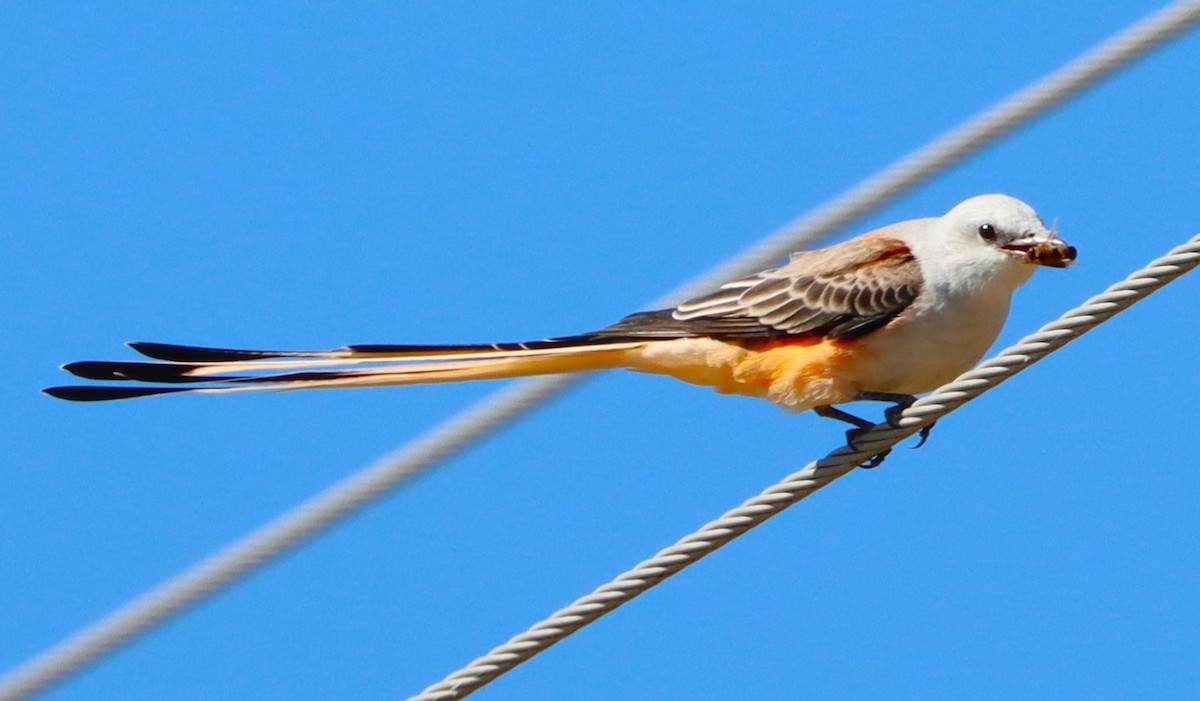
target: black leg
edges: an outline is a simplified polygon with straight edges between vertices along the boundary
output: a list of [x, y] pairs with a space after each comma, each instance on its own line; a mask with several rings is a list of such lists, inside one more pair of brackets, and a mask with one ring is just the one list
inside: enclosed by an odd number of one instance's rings
[[[894, 402], [894, 405], [885, 409], [884, 416], [887, 423], [894, 428], [899, 428], [898, 422], [902, 413], [917, 400], [914, 395], [879, 392], [861, 392], [854, 397], [854, 401], [873, 401]], [[934, 422], [920, 429], [918, 433], [919, 440], [914, 449], [922, 447], [927, 441], [936, 422]]]
[[[847, 445], [852, 449], [859, 450], [854, 441], [864, 432], [874, 426], [873, 422], [864, 419], [829, 405], [813, 407], [813, 412], [822, 417], [836, 419], [856, 426], [846, 432]], [[871, 469], [880, 465], [892, 450], [888, 449], [875, 456], [861, 466], [865, 469]]]
[[859, 429], [866, 429], [872, 427], [874, 423], [829, 405], [821, 405], [813, 408], [814, 413], [821, 417], [830, 418], [854, 425]]
[[890, 425], [896, 427], [894, 422], [904, 410], [913, 404], [916, 400], [916, 396], [905, 394], [874, 392], [860, 392], [852, 400], [857, 401], [871, 401], [890, 402], [894, 404], [885, 411], [885, 417]]

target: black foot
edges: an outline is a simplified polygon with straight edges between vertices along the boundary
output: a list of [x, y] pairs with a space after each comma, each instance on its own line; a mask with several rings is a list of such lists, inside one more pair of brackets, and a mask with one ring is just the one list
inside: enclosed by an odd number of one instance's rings
[[[853, 450], [860, 450], [855, 441], [875, 425], [871, 422], [830, 405], [814, 407], [813, 411], [820, 416], [839, 420], [856, 426], [846, 432], [847, 445]], [[895, 423], [900, 413], [916, 400], [914, 396], [883, 393], [860, 393], [854, 400], [892, 401], [897, 404], [885, 411], [886, 421], [894, 428], [899, 428]], [[890, 447], [860, 466], [865, 469], [871, 469], [881, 465], [891, 451]], [[920, 430], [920, 441], [916, 447], [923, 445], [932, 427], [932, 424]]]
[[[862, 436], [870, 426], [850, 429], [846, 433], [847, 446], [856, 451], [860, 450], [856, 443], [858, 438]], [[892, 449], [888, 448], [861, 465], [862, 469], [872, 469], [881, 465], [890, 453]]]
[[912, 449], [917, 449], [923, 446], [927, 441], [936, 422], [935, 422], [921, 428], [918, 434], [919, 440], [917, 444]]
[[874, 469], [882, 464], [890, 453], [891, 448], [876, 455], [866, 462], [859, 466], [863, 469]]
[[892, 428], [899, 428], [899, 421], [904, 411], [916, 400], [911, 398], [905, 403], [898, 403], [884, 410], [884, 416], [885, 420]]
[[[854, 398], [858, 400], [883, 401], [895, 402], [894, 405], [885, 409], [884, 416], [888, 425], [894, 428], [900, 428], [899, 421], [902, 413], [916, 401], [916, 397], [911, 395], [870, 392], [862, 392]], [[919, 441], [912, 449], [921, 448], [927, 441], [936, 422], [935, 422], [921, 428], [918, 434]]]

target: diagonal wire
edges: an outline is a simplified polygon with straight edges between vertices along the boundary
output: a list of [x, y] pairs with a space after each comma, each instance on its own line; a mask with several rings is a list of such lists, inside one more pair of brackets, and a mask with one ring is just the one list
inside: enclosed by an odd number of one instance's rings
[[875, 425], [855, 441], [857, 448], [842, 447], [811, 463], [737, 507], [545, 619], [413, 697], [409, 701], [446, 701], [465, 697], [573, 633], [624, 604], [842, 476], [874, 456], [886, 452], [898, 442], [984, 393], [1200, 264], [1200, 233], [1188, 241], [1047, 325], [913, 404], [900, 416], [897, 429], [883, 423]]
[[[134, 638], [261, 567], [276, 557], [342, 520], [382, 494], [462, 450], [576, 383], [579, 376], [551, 376], [518, 382], [485, 398], [398, 450], [336, 484], [60, 642], [0, 678], [0, 701], [23, 699], [111, 653]], [[658, 304], [662, 305], [712, 289], [728, 279], [756, 271], [785, 254], [855, 220], [1000, 137], [1026, 123], [1180, 33], [1200, 19], [1200, 0], [1180, 0], [1137, 22], [1032, 85], [1012, 95], [810, 213], [782, 227], [749, 251], [665, 296]]]

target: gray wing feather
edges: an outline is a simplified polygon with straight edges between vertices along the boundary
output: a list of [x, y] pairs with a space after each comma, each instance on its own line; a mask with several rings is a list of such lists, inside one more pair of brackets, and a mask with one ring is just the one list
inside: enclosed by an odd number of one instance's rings
[[730, 328], [729, 335], [768, 336], [819, 334], [834, 338], [846, 338], [869, 332], [884, 325], [910, 305], [921, 291], [922, 282], [919, 266], [904, 241], [886, 236], [867, 236], [825, 249], [797, 254], [784, 267], [726, 284], [713, 293], [680, 304], [670, 315], [675, 322], [694, 322], [697, 331]]

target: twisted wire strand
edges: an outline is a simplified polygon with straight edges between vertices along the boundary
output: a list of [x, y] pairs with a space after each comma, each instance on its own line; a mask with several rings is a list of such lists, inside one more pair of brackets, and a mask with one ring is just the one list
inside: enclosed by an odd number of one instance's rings
[[[18, 701], [98, 661], [145, 632], [238, 581], [311, 538], [342, 521], [383, 494], [480, 441], [494, 431], [575, 385], [583, 376], [546, 376], [517, 382], [481, 400], [391, 454], [321, 492], [202, 561], [129, 602], [0, 677], [0, 701]], [[870, 177], [824, 205], [776, 230], [758, 245], [659, 299], [654, 306], [663, 306], [708, 291], [729, 279], [752, 273], [784, 255], [858, 219], [995, 140], [1025, 124], [1189, 28], [1200, 19], [1200, 0], [1179, 0], [1128, 27], [1032, 85], [1016, 93]]]
[[801, 469], [603, 585], [414, 696], [409, 701], [441, 701], [461, 699], [587, 625], [619, 607], [879, 454], [891, 449], [898, 442], [996, 386], [1200, 264], [1200, 233], [1181, 245], [969, 371], [914, 403], [899, 416], [896, 428], [885, 423], [875, 425], [855, 441], [857, 448], [842, 447]]

